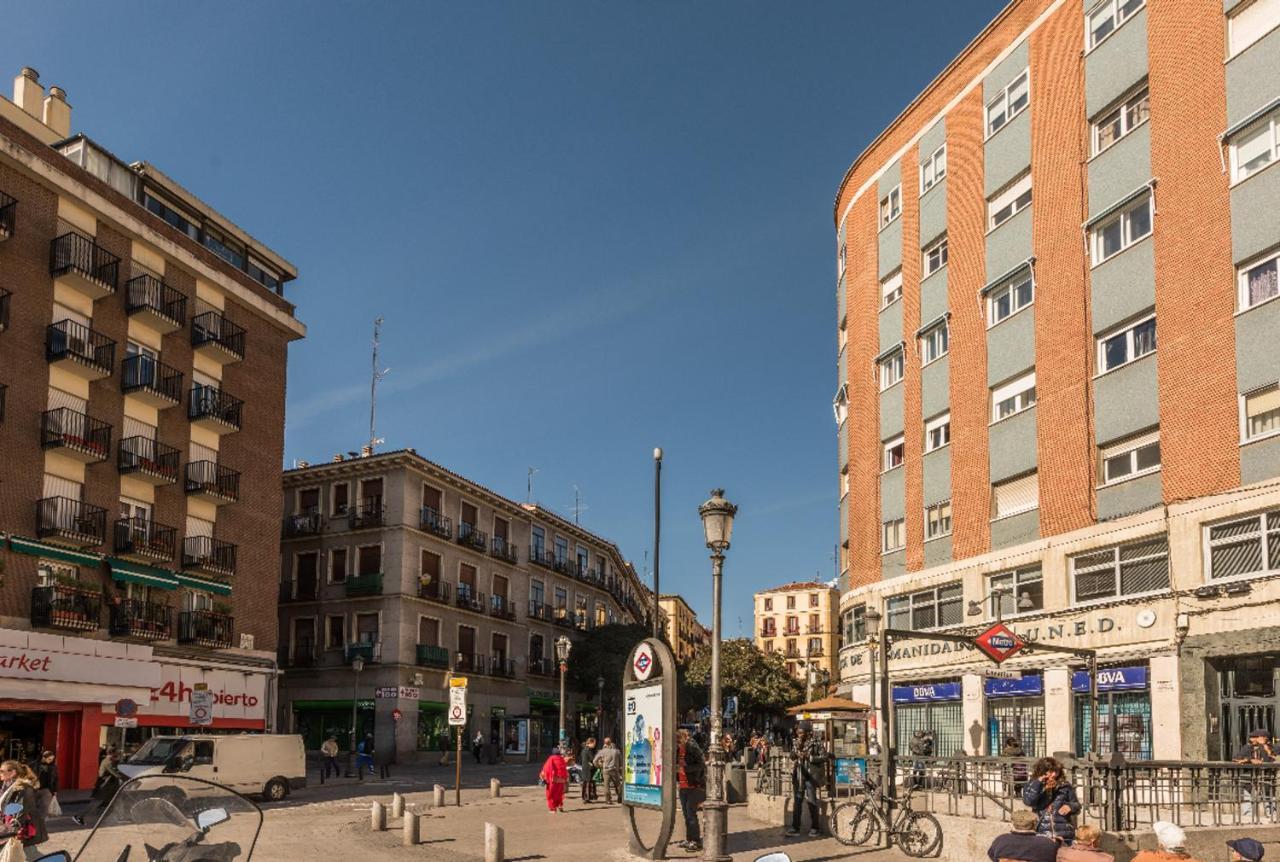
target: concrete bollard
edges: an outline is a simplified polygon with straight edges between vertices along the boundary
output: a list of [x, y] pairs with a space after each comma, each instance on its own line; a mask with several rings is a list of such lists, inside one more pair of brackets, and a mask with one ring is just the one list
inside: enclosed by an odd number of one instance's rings
[[443, 785], [435, 784], [433, 790], [433, 807], [440, 808], [444, 807], [445, 803], [445, 789]]
[[502, 828], [492, 823], [485, 823], [484, 862], [504, 862], [504, 833]]
[[402, 844], [405, 846], [416, 846], [420, 840], [420, 818], [416, 813], [410, 811], [405, 814], [403, 823]]
[[382, 803], [374, 801], [371, 806], [371, 831], [386, 831], [386, 810]]
[[391, 805], [391, 816], [394, 818], [399, 818], [404, 816], [405, 806], [405, 799], [400, 793], [393, 793], [393, 797]]
[[490, 798], [499, 798], [501, 793], [501, 781], [497, 778], [490, 778]]

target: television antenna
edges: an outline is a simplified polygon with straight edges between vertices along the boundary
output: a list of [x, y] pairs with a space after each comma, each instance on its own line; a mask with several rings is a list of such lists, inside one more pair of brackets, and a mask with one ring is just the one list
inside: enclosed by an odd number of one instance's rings
[[529, 465], [527, 476], [527, 491], [526, 504], [532, 504], [532, 496], [533, 478], [536, 473], [539, 472], [538, 468]]
[[372, 342], [371, 403], [370, 408], [369, 447], [371, 455], [378, 444], [385, 442], [382, 438], [378, 438], [376, 434], [376, 396], [378, 383], [390, 372], [391, 368], [379, 369], [380, 328], [384, 321], [383, 317], [375, 318]]
[[574, 515], [574, 521], [576, 525], [580, 525], [580, 513], [590, 507], [581, 503], [581, 495], [577, 484], [573, 485], [575, 498], [573, 507]]

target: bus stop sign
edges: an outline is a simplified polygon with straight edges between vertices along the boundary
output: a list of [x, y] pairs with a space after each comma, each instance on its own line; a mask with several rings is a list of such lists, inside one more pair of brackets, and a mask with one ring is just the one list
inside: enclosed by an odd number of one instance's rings
[[1026, 644], [1018, 635], [1001, 623], [997, 623], [975, 638], [974, 645], [995, 662], [999, 664], [1023, 649]]

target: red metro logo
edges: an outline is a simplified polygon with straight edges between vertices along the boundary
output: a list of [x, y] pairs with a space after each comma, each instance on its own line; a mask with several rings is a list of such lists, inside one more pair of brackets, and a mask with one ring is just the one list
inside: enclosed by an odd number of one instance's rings
[[1024, 648], [1027, 644], [1020, 637], [1001, 623], [997, 623], [974, 639], [974, 645], [991, 659], [998, 664], [1009, 658]]

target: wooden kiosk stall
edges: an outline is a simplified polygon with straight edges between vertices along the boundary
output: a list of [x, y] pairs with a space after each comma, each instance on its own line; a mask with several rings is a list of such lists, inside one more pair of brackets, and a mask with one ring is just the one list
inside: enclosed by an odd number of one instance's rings
[[832, 696], [791, 708], [787, 712], [799, 721], [810, 721], [815, 736], [822, 742], [830, 755], [830, 765], [827, 771], [828, 790], [834, 793], [838, 788], [861, 787], [866, 776], [869, 738], [868, 730], [871, 706], [850, 700]]

